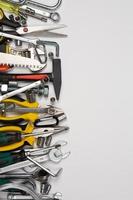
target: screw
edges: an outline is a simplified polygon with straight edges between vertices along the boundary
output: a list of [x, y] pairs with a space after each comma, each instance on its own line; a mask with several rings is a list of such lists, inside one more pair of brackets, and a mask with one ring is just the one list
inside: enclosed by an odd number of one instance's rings
[[56, 100], [55, 97], [51, 97], [50, 100], [52, 104], [54, 104]]

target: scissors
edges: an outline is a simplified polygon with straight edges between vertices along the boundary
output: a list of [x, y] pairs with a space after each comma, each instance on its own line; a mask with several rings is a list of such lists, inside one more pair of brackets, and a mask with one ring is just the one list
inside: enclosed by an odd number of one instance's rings
[[[3, 32], [14, 35], [21, 36], [31, 34], [39, 34], [40, 37], [40, 33], [45, 33], [50, 34], [50, 30], [51, 31], [59, 29], [64, 28], [67, 26], [63, 24], [51, 24], [40, 26], [31, 26], [33, 27], [27, 26], [21, 27], [20, 23], [16, 22], [15, 20], [11, 20], [6, 17], [2, 9], [0, 7], [0, 21], [1, 29], [3, 29], [2, 32]], [[59, 36], [64, 37], [68, 36], [66, 34], [56, 33], [52, 32], [51, 34], [55, 34], [55, 36]], [[4, 25], [14, 29], [16, 30], [10, 30], [3, 27]], [[41, 36], [46, 36], [44, 35], [43, 35]]]

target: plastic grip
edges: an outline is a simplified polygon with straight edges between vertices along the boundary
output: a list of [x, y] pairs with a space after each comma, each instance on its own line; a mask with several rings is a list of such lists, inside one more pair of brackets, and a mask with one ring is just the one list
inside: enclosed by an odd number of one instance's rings
[[22, 150], [21, 152], [17, 153], [16, 152], [12, 153], [13, 152], [0, 153], [0, 168], [2, 168], [13, 164], [19, 162], [24, 161], [26, 159], [25, 154]]
[[10, 132], [7, 133], [7, 132], [3, 133], [0, 133], [0, 147], [1, 147], [13, 144], [17, 142], [20, 142], [21, 140], [21, 134], [20, 133]]
[[31, 75], [16, 75], [16, 80], [29, 80], [27, 81], [32, 80], [39, 80], [48, 79], [48, 76], [44, 74], [34, 74], [36, 75], [33, 74]]
[[9, 65], [5, 64], [4, 65], [0, 65], [0, 72], [6, 72], [10, 69]]

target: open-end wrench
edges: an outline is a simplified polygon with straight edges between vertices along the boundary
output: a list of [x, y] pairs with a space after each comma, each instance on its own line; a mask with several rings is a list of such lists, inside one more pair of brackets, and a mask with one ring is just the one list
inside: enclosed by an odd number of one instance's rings
[[[67, 158], [70, 154], [70, 152], [64, 153], [62, 153], [60, 149], [54, 150], [53, 148], [47, 155], [39, 156], [34, 158], [34, 162], [35, 161], [39, 163], [44, 163], [50, 161], [55, 162], [53, 163], [57, 163], [59, 162], [63, 159]], [[33, 171], [35, 168], [35, 164], [31, 163], [31, 161], [27, 160], [25, 161], [16, 163], [2, 168], [0, 168], [0, 174], [6, 173], [11, 171], [18, 170], [24, 168], [24, 170], [30, 172], [28, 171]], [[55, 174], [55, 175], [59, 175], [60, 172], [61, 174], [62, 169], [61, 167]], [[33, 167], [28, 167], [28, 166], [32, 166]], [[64, 143], [64, 145], [66, 144], [68, 143]], [[45, 168], [47, 168], [46, 165]], [[60, 143], [59, 141], [58, 143]], [[60, 150], [60, 154], [59, 152]]]

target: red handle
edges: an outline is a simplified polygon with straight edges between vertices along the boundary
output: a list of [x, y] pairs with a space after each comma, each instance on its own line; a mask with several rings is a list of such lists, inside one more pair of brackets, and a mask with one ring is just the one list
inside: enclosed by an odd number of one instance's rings
[[5, 72], [9, 70], [10, 69], [12, 68], [8, 65], [6, 64], [2, 65], [4, 64], [0, 64], [0, 72]]
[[37, 74], [34, 75], [34, 74], [29, 75], [31, 74], [27, 75], [16, 75], [15, 77], [18, 81], [19, 79], [24, 80], [41, 80], [48, 79], [48, 76], [44, 74], [40, 75], [42, 74], [35, 75]]

